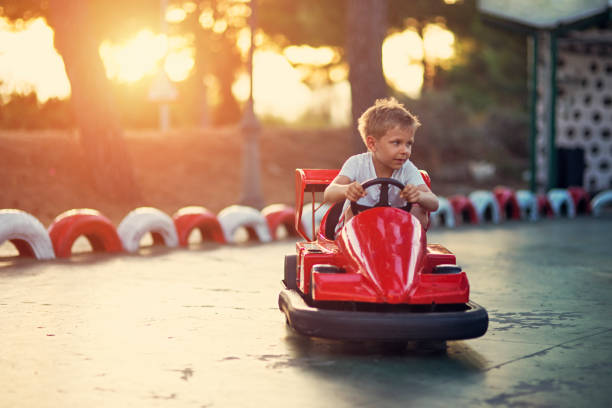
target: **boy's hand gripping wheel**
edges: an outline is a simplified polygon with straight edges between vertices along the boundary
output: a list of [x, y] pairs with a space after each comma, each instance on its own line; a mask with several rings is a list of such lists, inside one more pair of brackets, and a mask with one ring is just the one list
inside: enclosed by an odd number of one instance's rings
[[[362, 186], [365, 189], [375, 185], [381, 185], [380, 197], [378, 202], [373, 206], [360, 205], [353, 201], [350, 202], [350, 208], [354, 216], [361, 212], [372, 208], [381, 207], [390, 207], [388, 191], [389, 191], [389, 185], [393, 185], [401, 190], [403, 190], [405, 186], [400, 182], [392, 178], [376, 178], [365, 182]], [[413, 203], [408, 203], [404, 206], [399, 208], [405, 211], [410, 212]]]

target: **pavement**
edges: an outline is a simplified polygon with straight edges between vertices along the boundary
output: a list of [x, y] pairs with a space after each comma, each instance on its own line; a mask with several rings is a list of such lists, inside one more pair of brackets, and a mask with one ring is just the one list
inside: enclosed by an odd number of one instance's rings
[[400, 350], [373, 343], [348, 343], [304, 338], [287, 328], [277, 305], [284, 255], [294, 252], [294, 241], [226, 246], [206, 244], [185, 249], [144, 248], [132, 255], [79, 254], [67, 260], [43, 262], [0, 256], [0, 407], [370, 407], [612, 407], [612, 254], [612, 218], [579, 217], [575, 219], [544, 220], [535, 223], [511, 222], [499, 225], [437, 229], [428, 233], [428, 241], [440, 243], [452, 250], [471, 281], [471, 298], [489, 311], [489, 331], [479, 339], [449, 342], [446, 351], [434, 353], [412, 346]]

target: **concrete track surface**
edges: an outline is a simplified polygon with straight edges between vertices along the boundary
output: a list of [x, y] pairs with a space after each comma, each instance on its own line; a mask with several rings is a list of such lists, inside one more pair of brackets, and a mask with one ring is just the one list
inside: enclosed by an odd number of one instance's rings
[[210, 246], [178, 250], [144, 249], [135, 255], [114, 256], [82, 254], [65, 261], [38, 262], [0, 257], [0, 407], [420, 407], [612, 407], [612, 218], [585, 218], [554, 220], [430, 231], [428, 241], [441, 243], [453, 251], [470, 278], [472, 299], [487, 308], [491, 321], [486, 336], [473, 340], [449, 342], [446, 351], [434, 353], [412, 345], [400, 351], [380, 344], [335, 342], [303, 338], [289, 330], [276, 306], [284, 255], [295, 250], [291, 240], [262, 245]]

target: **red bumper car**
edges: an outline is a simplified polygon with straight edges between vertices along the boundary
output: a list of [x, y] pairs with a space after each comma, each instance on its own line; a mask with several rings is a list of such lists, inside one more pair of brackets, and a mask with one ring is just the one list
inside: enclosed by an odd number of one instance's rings
[[375, 179], [364, 184], [365, 189], [375, 185], [381, 185], [381, 200], [372, 208], [356, 205], [352, 207], [354, 215], [335, 235], [335, 230], [342, 207], [342, 202], [332, 206], [322, 220], [315, 237], [307, 237], [301, 220], [305, 192], [311, 192], [313, 200], [313, 228], [314, 232], [315, 192], [322, 192], [338, 173], [338, 170], [318, 170], [296, 169], [296, 229], [305, 240], [296, 244], [296, 255], [286, 255], [283, 287], [278, 300], [280, 310], [285, 314], [287, 323], [299, 333], [307, 336], [345, 340], [409, 341], [450, 340], [467, 339], [482, 336], [488, 328], [488, 316], [486, 310], [469, 299], [469, 284], [466, 273], [456, 264], [455, 255], [440, 245], [427, 243], [425, 230], [407, 208], [393, 208], [386, 203], [390, 184], [403, 187], [394, 179]]

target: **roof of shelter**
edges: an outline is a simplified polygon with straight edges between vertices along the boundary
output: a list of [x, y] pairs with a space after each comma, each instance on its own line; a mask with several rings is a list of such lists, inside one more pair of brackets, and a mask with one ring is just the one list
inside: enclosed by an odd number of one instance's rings
[[480, 12], [495, 19], [515, 24], [532, 29], [554, 29], [561, 26], [570, 25], [608, 12], [612, 5], [612, 0], [494, 0], [478, 0], [478, 8]]

